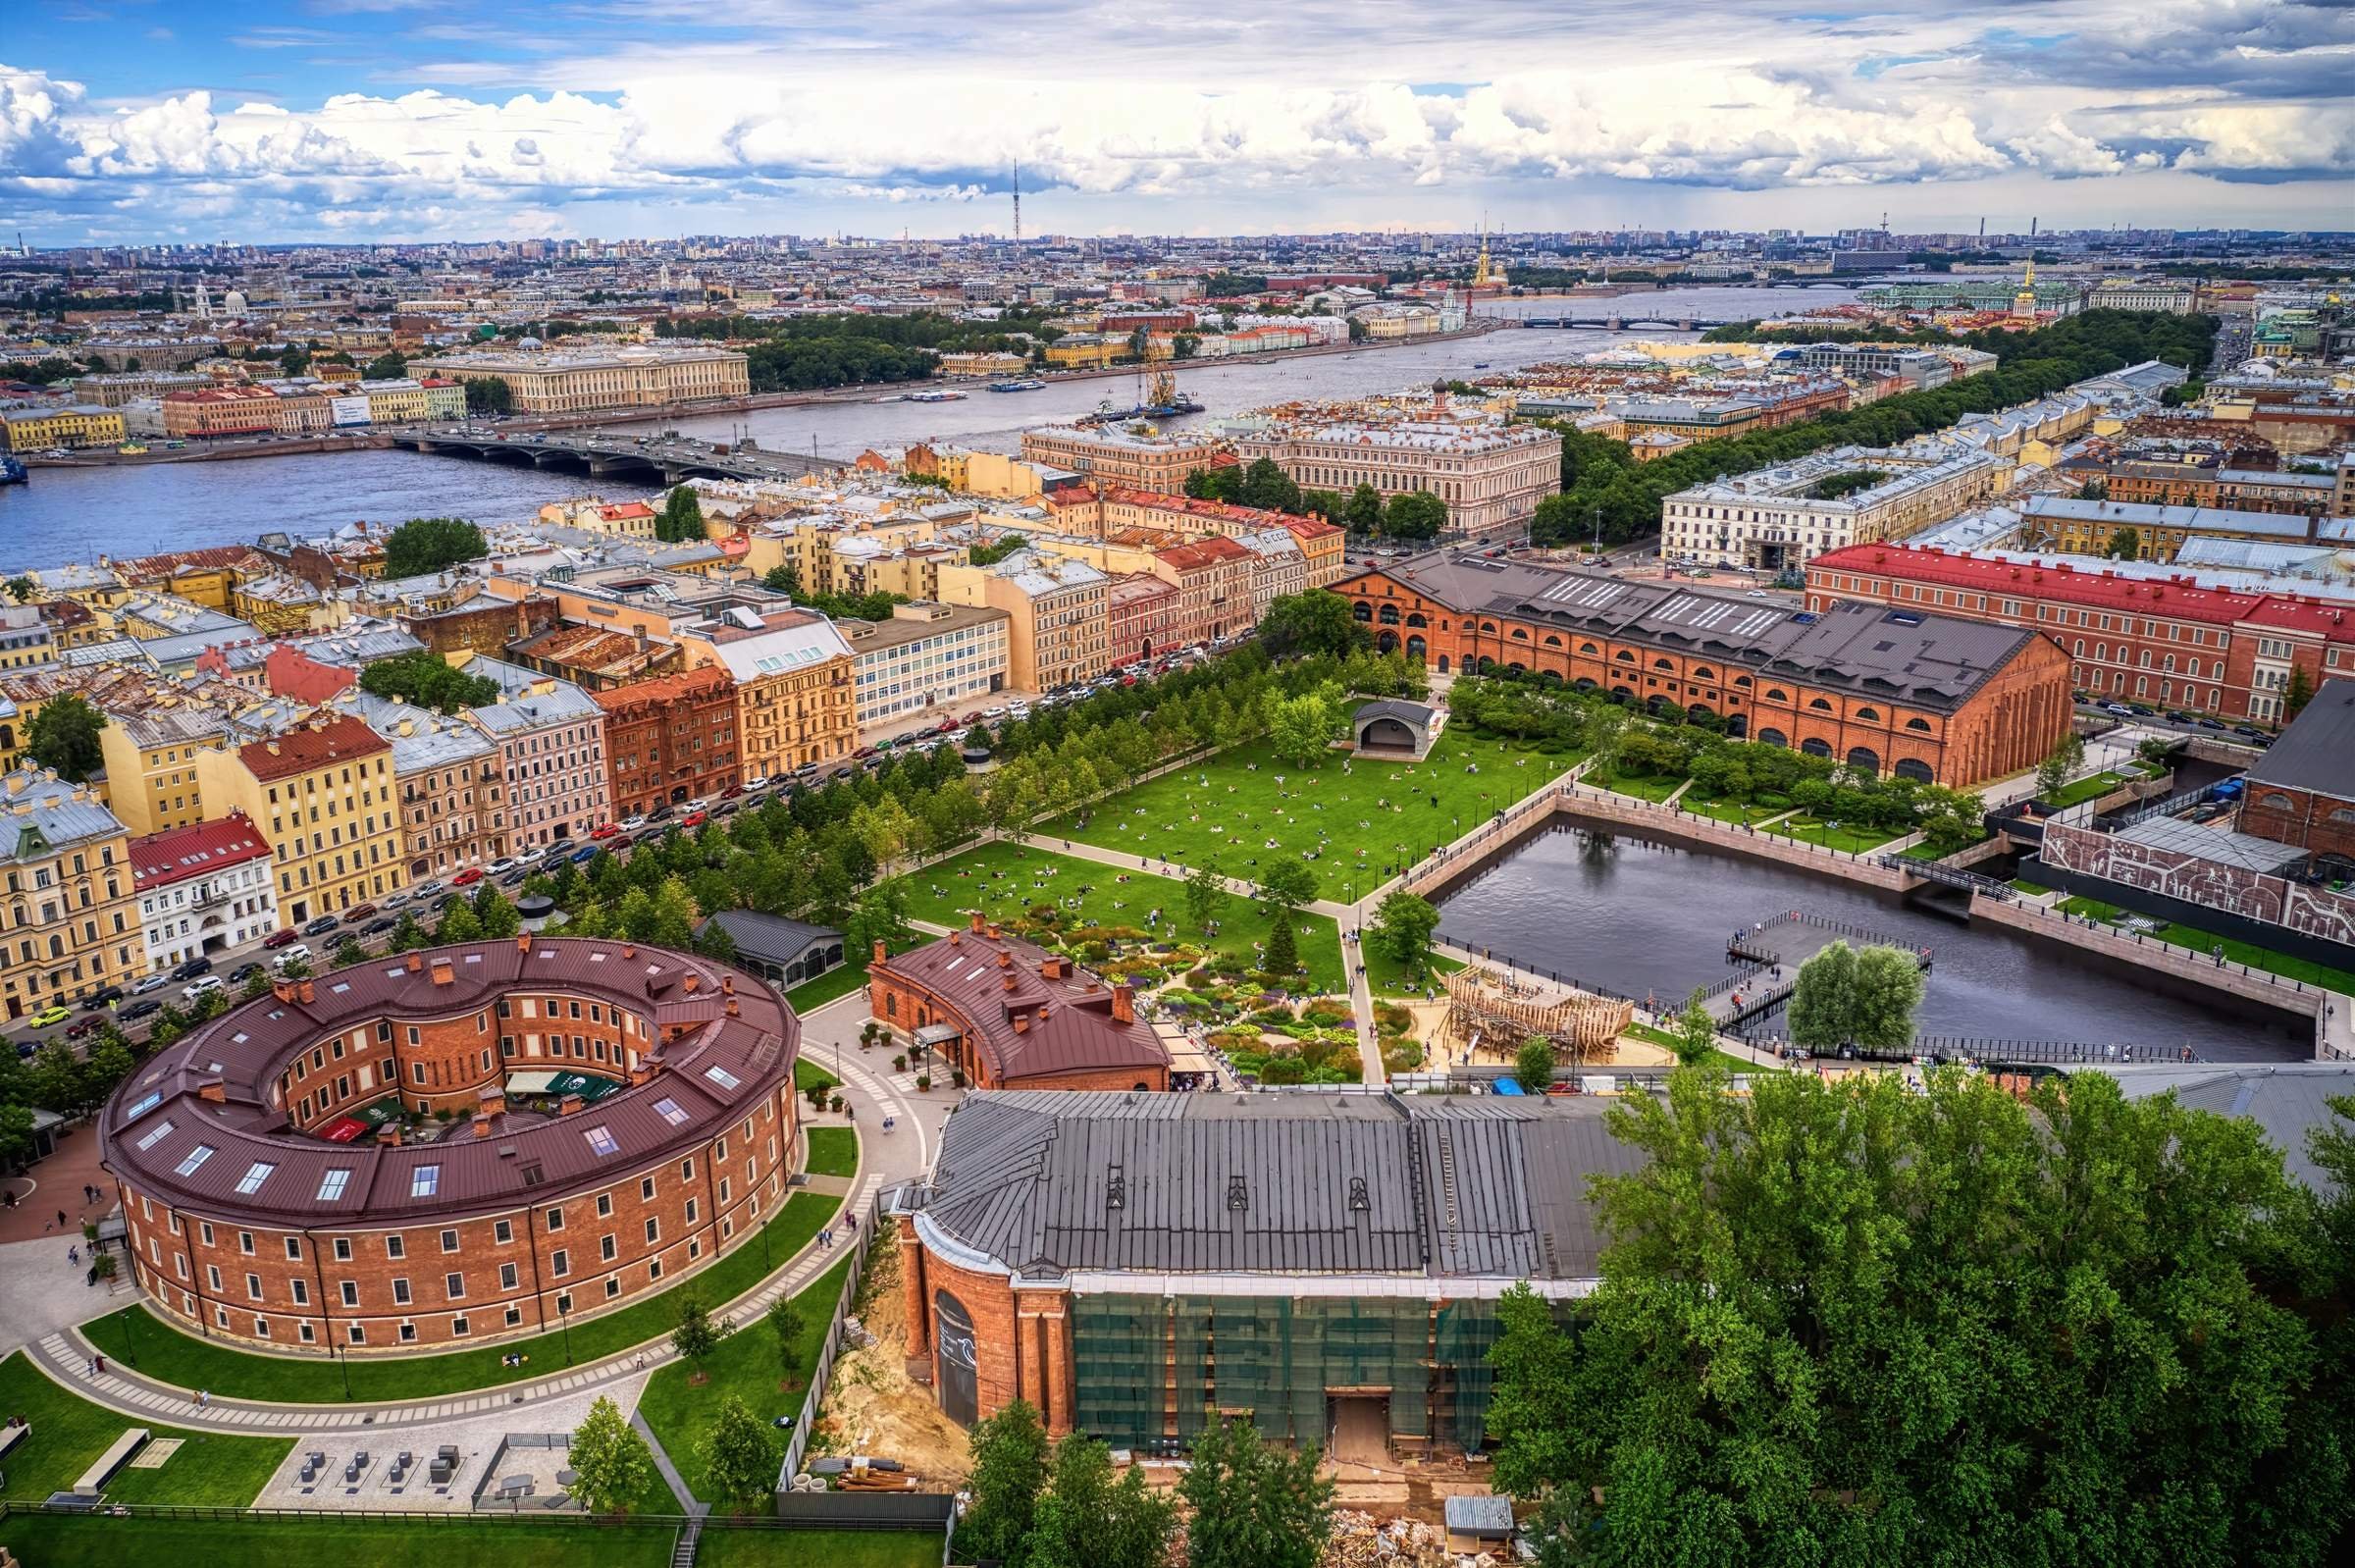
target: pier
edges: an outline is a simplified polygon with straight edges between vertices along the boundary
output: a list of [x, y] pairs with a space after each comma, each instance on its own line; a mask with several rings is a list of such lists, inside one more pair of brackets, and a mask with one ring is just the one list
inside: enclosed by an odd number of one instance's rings
[[1744, 967], [1704, 990], [1702, 1001], [1722, 1031], [1782, 1005], [1793, 993], [1801, 966], [1835, 942], [1846, 941], [1858, 946], [1889, 946], [1912, 952], [1919, 967], [1926, 971], [1932, 963], [1930, 951], [1851, 923], [1793, 909], [1731, 935], [1727, 948], [1728, 960]]
[[786, 481], [839, 473], [846, 464], [811, 454], [766, 451], [749, 441], [729, 446], [681, 437], [632, 437], [596, 433], [469, 435], [452, 432], [428, 432], [402, 441], [420, 452], [545, 468], [560, 468], [673, 486], [691, 478]]

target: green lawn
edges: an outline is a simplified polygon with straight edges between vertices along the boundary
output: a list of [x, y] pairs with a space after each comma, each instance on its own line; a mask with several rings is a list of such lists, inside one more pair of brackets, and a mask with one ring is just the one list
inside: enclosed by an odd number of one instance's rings
[[[1367, 967], [1370, 990], [1377, 998], [1420, 996], [1425, 980], [1419, 979], [1410, 987], [1400, 966], [1370, 939], [1362, 944], [1362, 956]], [[1462, 962], [1434, 953], [1429, 962], [1429, 982], [1435, 995], [1441, 994], [1436, 976], [1462, 968]]]
[[794, 1074], [796, 1090], [806, 1095], [811, 1087], [821, 1087], [831, 1088], [839, 1085], [841, 1081], [835, 1074], [806, 1058], [797, 1058]]
[[[1010, 919], [1035, 905], [1078, 898], [1074, 915], [1088, 922], [1147, 929], [1146, 915], [1157, 907], [1163, 912], [1164, 938], [1193, 940], [1190, 930], [1180, 933], [1174, 922], [1184, 920], [1183, 887], [1172, 879], [1051, 853], [1041, 847], [993, 842], [901, 878], [911, 917], [946, 926], [964, 926], [969, 910], [979, 909], [989, 919]], [[1302, 983], [1324, 993], [1344, 989], [1337, 931], [1331, 917], [1305, 913], [1298, 915], [1298, 950], [1308, 976]], [[1263, 942], [1270, 925], [1250, 899], [1238, 895], [1230, 898], [1213, 948], [1251, 963], [1255, 943]]]
[[1992, 835], [1983, 834], [1970, 844], [1962, 845], [1951, 850], [1942, 851], [1926, 840], [1916, 843], [1902, 852], [1901, 858], [1928, 862], [1938, 861], [1987, 841]]
[[[0, 1463], [6, 1474], [5, 1498], [12, 1501], [38, 1500], [67, 1489], [131, 1426], [147, 1425], [155, 1440], [183, 1438], [183, 1446], [157, 1470], [123, 1468], [106, 1488], [110, 1499], [123, 1502], [241, 1507], [250, 1504], [292, 1446], [294, 1439], [229, 1436], [163, 1427], [120, 1414], [66, 1390], [34, 1367], [21, 1350], [0, 1363], [0, 1410], [27, 1418], [31, 1431]], [[0, 1532], [0, 1544], [19, 1544]]]
[[1900, 835], [1874, 828], [1859, 828], [1843, 823], [1836, 828], [1810, 815], [1801, 814], [1785, 821], [1771, 830], [1774, 834], [1851, 854], [1866, 853], [1893, 841]]
[[[2227, 938], [2176, 922], [2165, 922], [2148, 936], [2205, 957], [2220, 945], [2225, 961], [2348, 995], [2355, 995], [2355, 973]], [[2064, 912], [2107, 921], [2120, 915], [2120, 907], [2089, 898], [2071, 897], [2058, 906]]]
[[[333, 1560], [337, 1568], [415, 1568], [420, 1562], [497, 1563], [500, 1568], [667, 1568], [675, 1527], [592, 1525], [525, 1518], [505, 1524], [457, 1515], [426, 1515], [396, 1521], [355, 1520], [326, 1509], [307, 1519], [188, 1522], [134, 1517], [70, 1516], [16, 1512], [0, 1522], [0, 1542], [31, 1568], [121, 1568], [130, 1564], [231, 1562], [261, 1567]], [[828, 1556], [828, 1563], [855, 1561]]]
[[1663, 803], [1687, 783], [1685, 777], [1659, 778], [1650, 776], [1607, 773], [1596, 770], [1584, 775], [1583, 782], [1620, 794], [1632, 796], [1655, 803]]
[[1247, 879], [1271, 857], [1322, 851], [1309, 864], [1319, 875], [1321, 897], [1344, 901], [1350, 897], [1350, 871], [1360, 868], [1359, 892], [1381, 878], [1384, 865], [1419, 859], [1439, 844], [1449, 842], [1570, 768], [1575, 756], [1550, 757], [1448, 729], [1423, 763], [1357, 761], [1336, 753], [1307, 771], [1280, 761], [1266, 743], [1245, 744], [1089, 807], [1084, 827], [1076, 815], [1051, 820], [1035, 829], [1040, 842], [1067, 838], [1183, 866], [1213, 857], [1227, 876]]
[[798, 1015], [805, 1015], [822, 1005], [863, 988], [865, 983], [866, 954], [849, 954], [846, 946], [847, 963], [813, 979], [785, 992], [787, 1002]]
[[699, 1540], [698, 1568], [938, 1568], [944, 1549], [940, 1532], [817, 1530], [707, 1527]]
[[1736, 825], [1755, 826], [1790, 810], [1788, 807], [1765, 807], [1735, 801], [1698, 800], [1689, 792], [1679, 803], [1682, 809], [1690, 813]]
[[[753, 1321], [724, 1338], [704, 1366], [709, 1380], [699, 1386], [691, 1382], [692, 1368], [681, 1361], [665, 1365], [650, 1379], [638, 1409], [696, 1496], [711, 1502], [701, 1445], [722, 1398], [732, 1394], [765, 1422], [780, 1414], [799, 1413], [804, 1397], [804, 1388], [780, 1389], [781, 1370], [775, 1336], [764, 1321]], [[804, 1316], [792, 1377], [804, 1386], [811, 1374], [852, 1258], [846, 1253], [840, 1262], [795, 1296]]]
[[849, 1176], [855, 1175], [859, 1164], [859, 1141], [857, 1131], [851, 1127], [819, 1126], [806, 1129], [809, 1152], [806, 1170], [811, 1175]]
[[[1642, 1022], [1632, 1022], [1624, 1033], [1672, 1051], [1680, 1044], [1678, 1037], [1668, 1031]], [[1717, 1066], [1732, 1071], [1749, 1073], [1761, 1071], [1762, 1065], [1714, 1048], [1703, 1061], [1705, 1065]]]
[[2128, 780], [2117, 771], [2104, 771], [2068, 784], [2057, 793], [2049, 803], [2054, 810], [2062, 810], [2111, 793], [2124, 786]]
[[2042, 895], [2052, 890], [2023, 878], [2014, 877], [2009, 884], [2021, 892], [2031, 895]]
[[[291, 1402], [340, 1403], [344, 1395], [344, 1371], [326, 1358], [258, 1355], [183, 1333], [142, 1310], [130, 1315], [136, 1331], [127, 1332], [125, 1314], [112, 1314], [82, 1326], [82, 1333], [103, 1352], [162, 1382], [233, 1398]], [[353, 1399], [408, 1400], [527, 1381], [560, 1372], [566, 1365], [566, 1335], [560, 1331], [467, 1351], [407, 1358], [353, 1358], [345, 1362]], [[772, 1267], [782, 1267], [840, 1208], [837, 1197], [803, 1192], [792, 1194], [768, 1223], [766, 1255], [759, 1238], [749, 1238], [715, 1263], [681, 1281], [713, 1308], [755, 1287]], [[592, 1363], [666, 1333], [677, 1322], [679, 1284], [663, 1292], [603, 1316], [576, 1321], [568, 1331], [573, 1363]], [[518, 1351], [529, 1359], [520, 1367], [501, 1366], [501, 1357]]]

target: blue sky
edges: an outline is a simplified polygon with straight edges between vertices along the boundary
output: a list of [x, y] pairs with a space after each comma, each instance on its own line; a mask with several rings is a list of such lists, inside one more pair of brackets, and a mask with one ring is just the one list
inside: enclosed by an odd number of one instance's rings
[[911, 0], [883, 8], [802, 0], [515, 0], [497, 9], [431, 0], [292, 0], [278, 5], [142, 0], [22, 0], [0, 37], [0, 180], [10, 216], [39, 244], [154, 239], [395, 239], [773, 232], [946, 235], [1006, 229], [1005, 168], [1022, 161], [1029, 232], [1214, 234], [1331, 228], [1536, 228], [1860, 226], [1935, 229], [2104, 223], [2355, 229], [2355, 10], [2321, 0], [2036, 0], [1986, 13], [1913, 0], [1851, 7], [1749, 1], [1495, 0], [1472, 9], [1307, 0], [1288, 6], [1099, 7], [1069, 0]]

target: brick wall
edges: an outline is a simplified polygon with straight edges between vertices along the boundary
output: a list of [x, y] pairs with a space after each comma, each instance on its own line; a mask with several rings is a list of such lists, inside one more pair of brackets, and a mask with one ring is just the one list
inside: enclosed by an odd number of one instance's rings
[[1074, 1375], [1072, 1357], [1069, 1291], [1051, 1288], [1016, 1288], [1009, 1276], [973, 1271], [942, 1258], [923, 1247], [909, 1217], [897, 1220], [902, 1256], [902, 1287], [907, 1308], [907, 1354], [932, 1361], [932, 1385], [936, 1400], [944, 1385], [938, 1324], [939, 1297], [944, 1290], [963, 1306], [973, 1327], [977, 1417], [986, 1420], [1019, 1396], [1037, 1406], [1050, 1435], [1060, 1437], [1073, 1431]]

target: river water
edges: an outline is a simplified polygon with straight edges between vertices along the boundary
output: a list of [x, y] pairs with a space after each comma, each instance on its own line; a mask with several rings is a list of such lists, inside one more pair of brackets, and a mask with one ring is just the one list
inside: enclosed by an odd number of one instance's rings
[[[546, 502], [595, 491], [612, 499], [651, 494], [644, 486], [397, 450], [369, 450], [101, 469], [41, 469], [24, 486], [0, 488], [0, 569], [11, 571], [108, 554], [126, 556], [244, 541], [275, 531], [314, 536], [356, 521], [394, 522], [417, 516], [453, 515], [489, 522], [526, 518]], [[1125, 378], [1058, 383], [1036, 392], [996, 394], [976, 386], [964, 400], [946, 403], [836, 401], [678, 421], [686, 433], [722, 441], [750, 433], [764, 445], [849, 460], [865, 448], [943, 440], [990, 450], [1016, 451], [1023, 429], [1086, 414], [1107, 397], [1124, 406], [1135, 401], [1135, 386]], [[1203, 364], [1179, 369], [1179, 388], [1219, 413], [1297, 399], [1348, 398], [1584, 354], [1622, 339], [1598, 330], [1506, 329], [1480, 337], [1283, 360]], [[1796, 313], [1854, 298], [1849, 288], [1780, 289], [1690, 287], [1605, 298], [1482, 301], [1485, 315], [1688, 316], [1705, 320]], [[1693, 334], [1651, 333], [1662, 340], [1688, 340]]]
[[[2312, 1025], [2273, 1010], [2231, 1003], [2206, 991], [2059, 945], [2037, 942], [1864, 887], [1763, 861], [1646, 839], [1619, 829], [1600, 834], [1559, 825], [1532, 838], [1443, 899], [1441, 934], [1453, 942], [1667, 1006], [1729, 972], [1724, 951], [1730, 932], [1787, 910], [1806, 910], [1934, 951], [1917, 1025], [1920, 1034], [2191, 1049], [2208, 1060], [2300, 1060], [2312, 1056]], [[1760, 1023], [1770, 1033], [1780, 1024], [1779, 1014]]]

